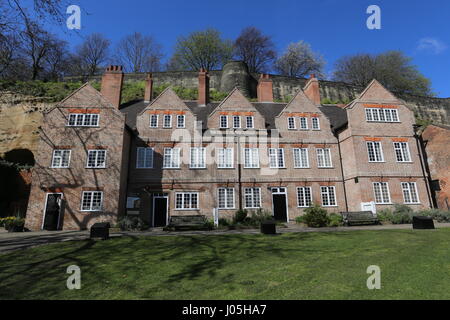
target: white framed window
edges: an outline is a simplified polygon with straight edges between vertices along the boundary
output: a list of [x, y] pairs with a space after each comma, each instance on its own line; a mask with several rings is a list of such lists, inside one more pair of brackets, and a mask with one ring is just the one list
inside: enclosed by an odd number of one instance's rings
[[374, 142], [368, 141], [367, 144], [368, 156], [369, 162], [384, 162], [384, 157], [381, 143], [379, 142]]
[[81, 211], [102, 211], [103, 201], [103, 192], [101, 191], [83, 191], [82, 196]]
[[366, 108], [365, 111], [366, 117], [366, 121], [369, 122], [399, 122], [398, 110], [397, 109], [377, 108]]
[[397, 162], [411, 162], [411, 158], [409, 148], [409, 146], [407, 142], [394, 142], [394, 148], [396, 156]]
[[198, 201], [199, 197], [199, 193], [197, 192], [179, 192], [181, 193], [176, 193], [175, 200], [176, 210], [197, 210], [199, 209], [199, 205]]
[[308, 122], [306, 117], [300, 117], [300, 130], [308, 130]]
[[158, 126], [158, 120], [159, 116], [157, 114], [153, 114], [151, 115], [150, 116], [150, 127], [153, 128], [157, 128]]
[[202, 147], [194, 147], [190, 148], [190, 168], [193, 169], [197, 169], [206, 168], [206, 148]]
[[318, 117], [314, 117], [311, 119], [312, 123], [312, 130], [320, 130], [320, 121]]
[[296, 122], [294, 117], [288, 117], [288, 130], [295, 130], [296, 128]]
[[228, 116], [224, 115], [221, 115], [220, 118], [220, 128], [224, 129], [228, 128]]
[[172, 128], [172, 115], [164, 115], [163, 128]]
[[163, 168], [170, 169], [175, 169], [180, 168], [180, 148], [165, 148], [164, 151], [163, 164]]
[[404, 201], [405, 204], [416, 204], [420, 203], [418, 196], [417, 190], [417, 186], [415, 182], [402, 182], [401, 184], [403, 193]]
[[98, 127], [99, 125], [99, 121], [100, 115], [98, 114], [69, 114], [69, 116], [67, 126], [75, 126], [94, 127]]
[[261, 206], [261, 188], [245, 188], [244, 190], [245, 204], [245, 208], [249, 209], [253, 209], [260, 208]]
[[177, 115], [177, 128], [185, 128], [185, 115]]
[[144, 168], [148, 169], [149, 168], [153, 168], [154, 150], [153, 148], [142, 147], [138, 147], [137, 150], [137, 157], [136, 168], [140, 168], [138, 169]]
[[234, 155], [233, 154], [233, 148], [218, 148], [217, 151], [217, 158], [218, 168], [232, 168], [234, 167], [233, 160]]
[[297, 189], [297, 193], [298, 207], [310, 207], [312, 204], [312, 188], [310, 187], [298, 187]]
[[285, 168], [284, 151], [284, 149], [280, 148], [278, 149], [274, 148], [270, 148], [269, 151], [269, 164], [270, 168]]
[[70, 164], [71, 150], [54, 150], [53, 152], [52, 163], [51, 167], [54, 168], [69, 168]]
[[244, 168], [259, 168], [259, 149], [257, 148], [245, 148], [244, 151]]
[[221, 209], [235, 209], [235, 197], [234, 188], [218, 188], [218, 208]]
[[241, 117], [239, 116], [233, 116], [233, 128], [238, 129], [236, 128], [241, 128]]
[[373, 185], [375, 198], [375, 202], [378, 204], [390, 204], [391, 202], [389, 189], [388, 184], [387, 182], [374, 182]]
[[316, 149], [317, 155], [317, 159], [318, 167], [321, 168], [331, 168], [332, 166], [331, 154], [331, 150], [328, 148], [318, 148]]
[[246, 128], [249, 129], [253, 129], [254, 127], [254, 117], [252, 116], [247, 116], [246, 119]]
[[87, 168], [106, 168], [106, 150], [88, 150], [87, 164]]
[[294, 159], [294, 168], [308, 168], [310, 167], [309, 162], [308, 148], [295, 148], [293, 149]]
[[322, 206], [327, 207], [333, 206], [337, 206], [336, 199], [335, 187], [333, 186], [321, 186], [321, 192], [322, 202]]

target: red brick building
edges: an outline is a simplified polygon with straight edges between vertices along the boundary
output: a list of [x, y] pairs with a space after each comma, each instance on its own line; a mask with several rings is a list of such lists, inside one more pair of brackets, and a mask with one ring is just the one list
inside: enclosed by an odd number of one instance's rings
[[148, 77], [144, 100], [130, 105], [119, 106], [123, 75], [120, 67], [110, 67], [104, 75], [101, 93], [86, 84], [45, 115], [37, 164], [33, 172], [33, 184], [27, 216], [27, 227], [31, 229], [83, 229], [99, 221], [116, 222], [121, 215], [138, 215], [152, 226], [165, 226], [170, 216], [201, 214], [211, 218], [215, 209], [221, 217], [231, 217], [238, 208], [253, 210], [260, 208], [271, 211], [277, 220], [292, 221], [315, 202], [332, 212], [359, 211], [364, 203], [375, 202], [378, 210], [396, 203], [405, 203], [417, 209], [430, 207], [427, 184], [413, 131], [414, 113], [375, 80], [362, 92], [359, 98], [344, 107], [320, 104], [319, 81], [313, 76], [288, 104], [273, 102], [272, 81], [268, 75], [262, 75], [258, 87], [258, 102], [251, 102], [236, 88], [220, 103], [209, 101], [209, 77], [205, 69], [199, 72], [199, 96], [197, 101], [183, 101], [169, 88], [152, 100], [153, 80]]

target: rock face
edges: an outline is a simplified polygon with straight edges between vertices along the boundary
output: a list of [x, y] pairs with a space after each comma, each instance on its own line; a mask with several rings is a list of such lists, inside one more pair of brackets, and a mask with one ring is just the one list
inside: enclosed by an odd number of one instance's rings
[[244, 62], [240, 61], [231, 61], [224, 66], [222, 72], [220, 86], [220, 92], [231, 92], [236, 86], [247, 98], [256, 97], [256, 91], [257, 81], [250, 74], [247, 66]]
[[7, 92], [0, 92], [0, 158], [8, 151], [19, 149], [27, 149], [34, 153], [36, 152], [39, 135], [39, 127], [41, 123], [43, 112], [55, 105], [52, 103], [47, 103], [43, 100]]

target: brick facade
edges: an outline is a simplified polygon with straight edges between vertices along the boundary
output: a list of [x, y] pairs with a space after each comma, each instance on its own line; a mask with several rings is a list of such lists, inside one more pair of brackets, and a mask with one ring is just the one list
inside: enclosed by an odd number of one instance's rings
[[[273, 103], [267, 91], [257, 104], [250, 101], [236, 88], [219, 104], [208, 103], [208, 98], [202, 90], [198, 103], [181, 100], [169, 87], [152, 101], [140, 103], [118, 110], [89, 85], [83, 87], [62, 102], [45, 116], [36, 168], [33, 172], [33, 184], [27, 216], [27, 228], [38, 230], [43, 226], [46, 193], [59, 192], [64, 193], [64, 208], [59, 229], [77, 229], [89, 227], [93, 222], [105, 220], [115, 222], [123, 213], [136, 214], [151, 225], [164, 225], [170, 216], [202, 214], [211, 219], [214, 209], [219, 207], [219, 189], [234, 194], [219, 212], [221, 217], [231, 217], [236, 210], [249, 204], [254, 207], [259, 195], [261, 208], [280, 214], [280, 205], [274, 206], [276, 195], [287, 201], [283, 219], [291, 221], [304, 212], [306, 197], [299, 197], [298, 188], [310, 192], [306, 200], [323, 205], [329, 212], [361, 211], [361, 203], [375, 201], [374, 182], [388, 182], [390, 202], [376, 205], [378, 209], [405, 202], [402, 183], [416, 183], [418, 201], [411, 206], [416, 209], [430, 207], [413, 130], [414, 117], [412, 112], [376, 81], [372, 82], [359, 98], [344, 108], [321, 106], [317, 79], [309, 80], [305, 93], [301, 89], [288, 105]], [[68, 114], [76, 112], [100, 113], [100, 126], [95, 128], [66, 127]], [[82, 191], [101, 190], [104, 194], [102, 210], [91, 212], [80, 211]], [[400, 121], [386, 123], [366, 121], [366, 108], [390, 108], [397, 110]], [[107, 169], [86, 169], [86, 149], [106, 148], [107, 152]], [[51, 169], [52, 153], [56, 149], [72, 149], [70, 169]], [[383, 150], [383, 162], [369, 162], [367, 142], [379, 142]], [[410, 158], [408, 162], [398, 162], [394, 142], [408, 143]], [[233, 148], [230, 167], [219, 168], [217, 159], [222, 148]], [[246, 168], [245, 157], [250, 162], [252, 151], [243, 151], [254, 148], [259, 150], [259, 160], [254, 168]], [[193, 169], [191, 157], [205, 151], [205, 163], [199, 162]], [[202, 69], [199, 79], [201, 87], [208, 88], [208, 77], [206, 71]], [[271, 87], [269, 78], [262, 76], [261, 91]], [[333, 113], [346, 116], [347, 120], [338, 126]], [[104, 88], [110, 97], [119, 97], [113, 89]], [[307, 165], [296, 155], [307, 153]], [[227, 117], [227, 128], [221, 128], [222, 117]], [[151, 100], [151, 86], [146, 92], [146, 100]], [[171, 149], [179, 149], [179, 166], [176, 160], [177, 151]]]

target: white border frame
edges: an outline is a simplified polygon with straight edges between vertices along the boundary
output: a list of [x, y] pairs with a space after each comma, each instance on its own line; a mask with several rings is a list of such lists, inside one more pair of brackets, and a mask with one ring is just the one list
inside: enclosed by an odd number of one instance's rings
[[[290, 220], [289, 219], [289, 215], [288, 196], [288, 188], [286, 187], [281, 186], [279, 187], [270, 187], [272, 202], [272, 214], [274, 218], [274, 203], [273, 196], [276, 195], [283, 195], [285, 196], [286, 204], [286, 220], [287, 224]], [[280, 189], [278, 188], [283, 188], [286, 190], [283, 192], [275, 192], [272, 190], [276, 189]]]
[[41, 226], [41, 230], [44, 230], [44, 227], [43, 229], [45, 222], [46, 214], [48, 198], [48, 195], [53, 194], [60, 194], [61, 196], [61, 205], [58, 217], [57, 229], [59, 232], [60, 227], [60, 223], [62, 210], [62, 202], [64, 199], [64, 194], [61, 192], [46, 192], [45, 197], [45, 202], [43, 214], [43, 218]]

